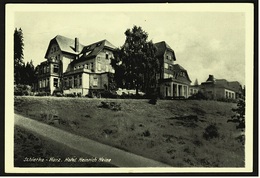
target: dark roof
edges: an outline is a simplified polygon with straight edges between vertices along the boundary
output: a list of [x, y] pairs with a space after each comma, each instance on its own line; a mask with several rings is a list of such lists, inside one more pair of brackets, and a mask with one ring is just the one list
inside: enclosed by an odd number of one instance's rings
[[164, 41], [160, 42], [154, 44], [157, 50], [156, 55], [158, 57], [163, 56], [166, 50], [168, 50], [172, 52], [173, 53], [173, 57], [174, 61], [176, 60], [174, 50]]
[[206, 82], [203, 82], [202, 85], [209, 84], [214, 84], [215, 87], [225, 88], [236, 92], [241, 92], [242, 88], [239, 82], [235, 81], [229, 82], [225, 79], [215, 79], [213, 75], [209, 75], [209, 77]]
[[81, 52], [84, 46], [83, 45], [79, 43], [79, 48], [78, 52], [76, 52], [75, 47], [75, 41], [74, 39], [70, 39], [70, 38], [59, 35], [58, 35], [52, 39], [49, 44], [48, 49], [46, 52], [45, 57], [46, 59], [50, 46], [50, 44], [55, 42], [56, 41], [59, 47], [62, 52], [65, 52], [73, 54], [79, 54], [79, 52]]
[[[174, 64], [176, 65], [173, 65], [173, 71], [177, 74], [182, 71], [183, 72], [185, 72], [187, 77], [186, 79], [191, 82], [191, 81], [188, 74], [187, 70], [182, 67], [182, 66], [178, 64]], [[178, 75], [176, 75], [175, 78], [180, 80], [182, 78]]]
[[174, 64], [176, 65], [173, 65], [173, 70], [179, 71], [178, 70], [186, 71], [183, 67], [178, 64]]
[[231, 81], [233, 82], [229, 82], [229, 86], [235, 91], [238, 92], [242, 92], [242, 88], [241, 84], [237, 81]]
[[116, 47], [108, 41], [106, 39], [86, 46], [83, 48], [80, 54], [82, 54], [82, 56], [78, 59], [73, 61], [72, 64], [84, 61], [84, 60], [96, 57], [99, 52], [103, 49], [106, 48], [112, 50], [114, 50]]

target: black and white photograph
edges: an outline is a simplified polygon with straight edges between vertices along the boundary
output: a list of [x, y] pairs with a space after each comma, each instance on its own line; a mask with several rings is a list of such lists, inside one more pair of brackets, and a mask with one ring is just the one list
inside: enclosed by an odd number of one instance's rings
[[148, 3], [144, 4], [6, 4], [6, 75], [5, 98], [5, 172], [10, 173], [144, 173], [227, 172], [253, 172], [253, 82], [254, 58], [253, 51], [254, 5], [249, 3], [207, 3], [201, 4]]

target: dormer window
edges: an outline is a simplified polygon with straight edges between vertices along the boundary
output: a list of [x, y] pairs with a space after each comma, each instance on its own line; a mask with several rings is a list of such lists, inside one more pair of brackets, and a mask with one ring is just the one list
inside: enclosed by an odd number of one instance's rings
[[92, 52], [90, 51], [89, 51], [85, 53], [86, 56], [90, 54]]
[[53, 71], [54, 73], [58, 73], [59, 71], [59, 66], [58, 65], [54, 65]]
[[167, 69], [168, 69], [168, 63], [164, 63], [164, 68]]

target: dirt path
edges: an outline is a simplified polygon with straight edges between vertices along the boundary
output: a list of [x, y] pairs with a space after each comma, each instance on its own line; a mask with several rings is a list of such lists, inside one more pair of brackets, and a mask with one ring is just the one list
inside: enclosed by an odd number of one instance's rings
[[37, 134], [38, 134], [46, 138], [57, 142], [70, 148], [86, 154], [91, 155], [98, 158], [107, 158], [112, 160], [109, 163], [119, 167], [168, 167], [170, 166], [144, 157], [127, 152], [107, 145], [102, 144], [98, 142], [70, 133], [40, 122], [33, 120], [17, 114], [15, 114], [15, 124]]

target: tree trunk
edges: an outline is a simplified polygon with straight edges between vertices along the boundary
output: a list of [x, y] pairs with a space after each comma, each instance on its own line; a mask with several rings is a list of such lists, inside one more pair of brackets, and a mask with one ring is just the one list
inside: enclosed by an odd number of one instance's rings
[[136, 97], [138, 95], [139, 85], [137, 83], [136, 88]]

